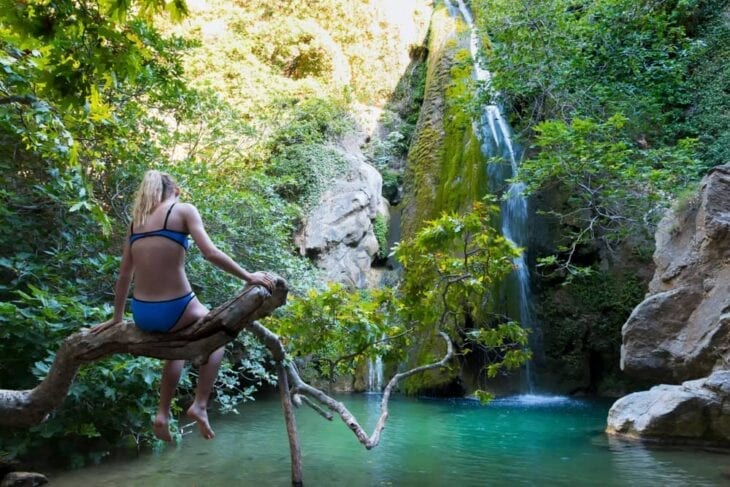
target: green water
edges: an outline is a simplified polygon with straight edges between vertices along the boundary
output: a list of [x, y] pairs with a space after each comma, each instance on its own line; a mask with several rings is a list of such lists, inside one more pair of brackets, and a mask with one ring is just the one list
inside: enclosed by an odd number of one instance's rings
[[[610, 440], [602, 433], [609, 404], [556, 398], [548, 400], [526, 397], [500, 399], [485, 407], [469, 400], [435, 400], [397, 397], [391, 403], [391, 414], [380, 445], [371, 451], [366, 451], [341, 421], [328, 422], [307, 408], [297, 412], [303, 457], [305, 485], [316, 486], [452, 486], [544, 485], [597, 486], [703, 486], [730, 485], [730, 480], [720, 470], [730, 468], [730, 454], [682, 449], [651, 449], [638, 444]], [[275, 397], [244, 405], [239, 416], [214, 417], [217, 436], [214, 441], [206, 441], [194, 434], [186, 435], [180, 444], [156, 453], [144, 453], [133, 459], [108, 461], [101, 465], [51, 475], [51, 486], [182, 486], [290, 485], [288, 447], [280, 406]], [[370, 430], [378, 415], [379, 395], [354, 395], [340, 397]]]

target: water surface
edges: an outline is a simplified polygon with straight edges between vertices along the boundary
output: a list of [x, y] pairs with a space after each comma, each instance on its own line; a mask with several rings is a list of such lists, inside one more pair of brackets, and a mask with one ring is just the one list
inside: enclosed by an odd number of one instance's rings
[[[396, 397], [392, 400], [390, 417], [379, 446], [368, 452], [340, 420], [328, 422], [306, 407], [297, 411], [304, 466], [305, 486], [448, 486], [551, 485], [590, 486], [705, 486], [730, 485], [730, 479], [723, 477], [722, 469], [730, 467], [730, 454], [697, 450], [648, 448], [637, 443], [612, 440], [602, 434], [609, 403], [576, 400], [559, 397], [519, 396], [497, 400], [485, 407], [472, 400], [445, 400]], [[217, 437], [212, 441], [205, 441], [196, 434], [186, 435], [180, 444], [156, 453], [144, 453], [133, 459], [108, 461], [101, 465], [53, 475], [51, 486], [167, 486], [291, 485], [287, 439], [279, 402], [273, 397], [243, 405], [240, 415], [214, 418]], [[379, 395], [352, 395], [340, 397], [361, 422], [371, 429], [379, 413]]]

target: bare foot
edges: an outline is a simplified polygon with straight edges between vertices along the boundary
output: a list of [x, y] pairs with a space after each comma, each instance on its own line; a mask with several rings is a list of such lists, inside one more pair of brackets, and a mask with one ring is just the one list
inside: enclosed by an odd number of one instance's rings
[[153, 431], [156, 437], [168, 443], [172, 442], [172, 438], [169, 429], [169, 421], [167, 417], [161, 414], [157, 414], [153, 423]]
[[187, 416], [192, 419], [196, 421], [199, 430], [202, 436], [206, 439], [212, 439], [216, 436], [209, 423], [206, 409], [199, 406], [193, 403], [187, 411]]

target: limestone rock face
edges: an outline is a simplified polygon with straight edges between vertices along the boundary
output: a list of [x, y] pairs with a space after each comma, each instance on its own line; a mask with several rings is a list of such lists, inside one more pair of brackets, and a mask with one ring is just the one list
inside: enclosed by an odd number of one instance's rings
[[607, 433], [643, 439], [660, 439], [664, 441], [692, 442], [730, 445], [730, 369], [715, 372], [707, 378], [684, 382], [680, 385], [658, 385], [649, 390], [631, 394], [618, 400], [609, 411]]
[[646, 298], [633, 312], [622, 329], [621, 367], [629, 374], [658, 382], [674, 383], [706, 376], [714, 370], [730, 368], [730, 164], [712, 169], [702, 182], [699, 196], [682, 209], [669, 212], [659, 225], [656, 236], [656, 250], [654, 256], [656, 271]]
[[351, 287], [363, 288], [367, 286], [367, 274], [379, 246], [373, 230], [372, 220], [380, 214], [387, 218], [387, 204], [381, 196], [382, 178], [377, 170], [357, 157], [359, 148], [350, 147], [347, 153], [351, 159], [351, 168], [345, 176], [333, 182], [331, 187], [321, 196], [318, 204], [309, 214], [302, 230], [296, 239], [301, 253], [310, 257], [326, 274], [328, 281], [341, 283]]

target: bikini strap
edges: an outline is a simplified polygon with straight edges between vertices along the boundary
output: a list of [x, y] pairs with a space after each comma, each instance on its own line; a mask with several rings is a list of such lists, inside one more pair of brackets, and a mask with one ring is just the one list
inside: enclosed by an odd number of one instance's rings
[[164, 222], [163, 229], [167, 230], [167, 225], [169, 217], [173, 207], [174, 207], [176, 203], [173, 203], [168, 210], [166, 217]]

